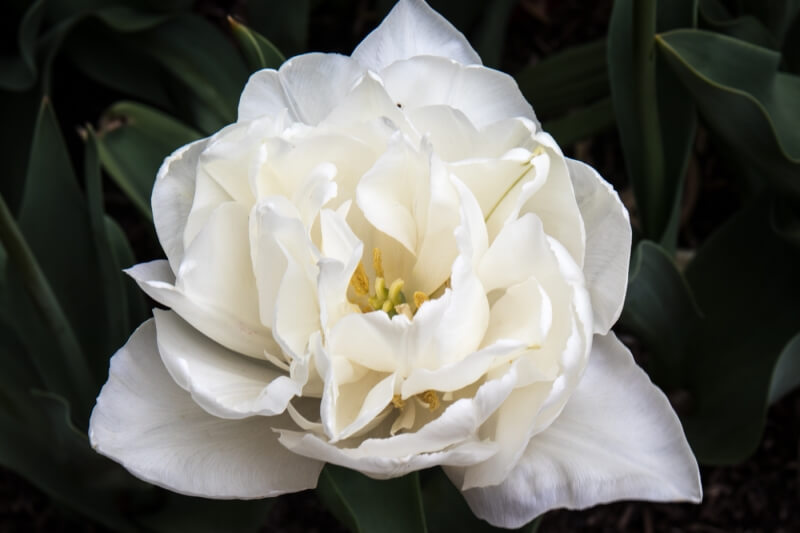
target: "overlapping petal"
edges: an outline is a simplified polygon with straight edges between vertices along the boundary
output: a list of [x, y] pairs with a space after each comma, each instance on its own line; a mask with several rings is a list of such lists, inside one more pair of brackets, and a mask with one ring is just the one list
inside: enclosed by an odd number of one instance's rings
[[292, 453], [278, 443], [278, 436], [272, 428], [294, 426], [289, 417], [255, 417], [242, 420], [229, 420], [210, 415], [173, 381], [159, 357], [153, 320], [143, 324], [112, 359], [109, 379], [101, 391], [90, 422], [90, 440], [95, 450], [119, 462], [140, 478], [182, 494], [218, 498], [261, 498], [315, 487], [323, 462]]
[[[534, 437], [508, 477], [500, 485], [466, 490], [464, 495], [477, 516], [502, 527], [518, 527], [547, 510], [562, 507], [577, 509], [619, 499], [644, 499], [654, 501], [700, 501], [702, 493], [696, 461], [686, 441], [679, 421], [664, 395], [635, 363], [630, 353], [612, 334], [595, 337], [590, 363], [580, 384], [561, 414], [548, 429]], [[458, 469], [448, 469], [450, 476], [458, 484], [462, 477]]]

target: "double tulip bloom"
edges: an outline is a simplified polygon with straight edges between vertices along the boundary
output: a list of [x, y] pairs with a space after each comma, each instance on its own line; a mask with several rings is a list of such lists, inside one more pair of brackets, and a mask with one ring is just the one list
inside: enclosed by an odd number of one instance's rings
[[116, 354], [91, 419], [92, 446], [143, 479], [181, 493], [216, 498], [261, 498], [314, 487], [324, 463], [339, 464], [375, 478], [390, 478], [441, 465], [477, 515], [498, 526], [517, 527], [552, 507], [580, 508], [622, 498], [699, 501], [701, 494], [697, 465], [669, 403], [610, 330], [624, 301], [631, 236], [628, 216], [616, 193], [590, 166], [565, 158], [508, 75], [485, 67], [462, 34], [420, 0], [403, 0], [351, 55], [305, 54], [251, 76], [241, 97], [237, 122], [170, 155], [159, 172], [151, 198], [156, 228], [167, 259], [136, 265], [128, 271], [148, 295], [171, 310], [157, 310]]

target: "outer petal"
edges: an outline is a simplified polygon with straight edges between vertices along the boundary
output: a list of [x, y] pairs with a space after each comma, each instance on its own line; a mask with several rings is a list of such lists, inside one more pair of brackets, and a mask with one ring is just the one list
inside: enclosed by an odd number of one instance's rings
[[[549, 428], [534, 437], [509, 477], [501, 485], [467, 490], [464, 495], [475, 514], [495, 525], [509, 528], [518, 527], [547, 510], [563, 507], [577, 509], [621, 499], [699, 502], [702, 496], [698, 467], [678, 419], [665, 396], [635, 363], [630, 353], [612, 334], [595, 337], [592, 355], [583, 379], [561, 414]], [[450, 468], [447, 474], [456, 481], [460, 478], [460, 470]]]
[[267, 69], [258, 71], [250, 77], [241, 95], [238, 108], [238, 122], [252, 120], [260, 116], [269, 115], [277, 116], [283, 109], [288, 109], [290, 118], [311, 125], [316, 125], [329, 114], [332, 110], [350, 91], [363, 74], [365, 68], [357, 62], [346, 56], [335, 54], [311, 53], [294, 57], [283, 64], [278, 71]]
[[173, 270], [176, 272], [184, 255], [184, 232], [195, 193], [195, 183], [199, 156], [208, 143], [208, 139], [202, 139], [178, 149], [165, 159], [158, 172], [152, 193], [151, 201], [156, 232]]
[[155, 300], [171, 308], [194, 327], [209, 337], [231, 350], [258, 358], [264, 358], [265, 351], [275, 355], [281, 352], [268, 328], [243, 322], [237, 318], [213, 306], [198, 304], [191, 299], [182, 291], [174, 286], [175, 278], [166, 260], [157, 260], [152, 262], [138, 264], [125, 271], [137, 282], [142, 290]]
[[142, 479], [183, 494], [216, 498], [261, 498], [314, 487], [323, 463], [293, 454], [280, 445], [272, 428], [292, 426], [288, 416], [270, 418], [258, 417], [234, 421], [213, 417], [200, 408], [189, 395], [172, 381], [159, 357], [153, 321], [147, 321], [135, 332], [124, 347], [112, 357], [109, 379], [101, 391], [90, 421], [89, 438], [95, 450], [115, 460]]
[[397, 104], [410, 110], [424, 106], [447, 105], [460, 111], [479, 129], [498, 121], [514, 117], [524, 117], [535, 122], [536, 118], [533, 109], [523, 97], [514, 79], [507, 74], [478, 65], [464, 65], [444, 57], [436, 56], [419, 56], [394, 63], [381, 72], [387, 92]]
[[217, 417], [235, 419], [256, 415], [276, 415], [283, 412], [291, 398], [301, 393], [303, 384], [294, 382], [287, 374], [263, 362], [230, 351], [195, 330], [174, 312], [154, 309], [158, 347], [164, 365], [177, 384], [190, 393], [195, 402], [209, 413]]
[[594, 312], [594, 333], [606, 334], [617, 320], [622, 310], [627, 284], [632, 235], [628, 212], [611, 186], [591, 167], [579, 161], [566, 159], [567, 164], [586, 231], [586, 249], [583, 270], [592, 301]]
[[448, 21], [429, 6], [422, 0], [400, 0], [379, 26], [362, 41], [352, 54], [352, 58], [370, 70], [379, 71], [393, 62], [420, 55], [432, 55], [450, 58], [463, 64], [481, 64], [480, 58], [463, 35]]

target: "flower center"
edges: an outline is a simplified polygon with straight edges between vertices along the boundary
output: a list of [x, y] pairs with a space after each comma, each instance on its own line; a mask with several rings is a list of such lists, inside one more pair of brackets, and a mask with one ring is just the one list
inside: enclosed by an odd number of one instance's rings
[[413, 293], [413, 309], [404, 292], [405, 281], [401, 278], [396, 278], [387, 286], [382, 260], [382, 254], [380, 248], [373, 248], [373, 267], [376, 275], [373, 286], [373, 291], [370, 295], [370, 283], [363, 263], [359, 263], [350, 281], [350, 285], [356, 294], [357, 303], [363, 312], [382, 311], [386, 313], [391, 317], [401, 314], [411, 319], [424, 302], [429, 299], [428, 295], [419, 291]]

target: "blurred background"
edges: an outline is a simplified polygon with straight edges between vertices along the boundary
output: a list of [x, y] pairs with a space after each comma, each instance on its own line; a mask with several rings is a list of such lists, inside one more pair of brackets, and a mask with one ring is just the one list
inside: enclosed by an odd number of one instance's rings
[[[635, 235], [628, 296], [617, 332], [677, 410], [702, 469], [705, 498], [700, 506], [623, 502], [582, 511], [553, 511], [524, 531], [800, 531], [800, 239], [800, 0], [664, 0], [431, 0], [430, 4], [466, 34], [487, 65], [512, 74], [542, 122], [570, 156], [590, 163], [617, 189], [630, 212]], [[108, 359], [153, 307], [119, 269], [163, 256], [153, 229], [148, 197], [159, 164], [172, 150], [234, 121], [239, 94], [250, 73], [306, 51], [349, 53], [394, 5], [390, 0], [5, 0], [0, 17], [0, 198], [0, 531], [375, 531], [403, 483], [375, 485], [361, 476], [338, 473], [345, 490], [333, 486], [258, 502], [216, 502], [177, 496], [132, 479], [123, 469], [91, 452], [85, 434], [89, 412], [107, 373]], [[428, 531], [492, 531], [472, 517], [460, 497], [436, 470], [420, 475]], [[375, 507], [365, 515], [346, 504], [359, 494]]]

